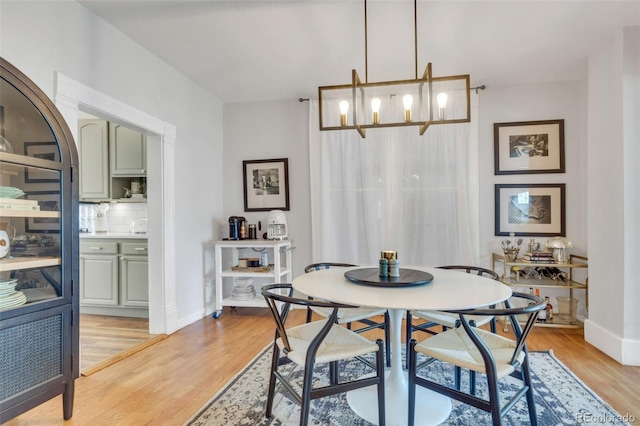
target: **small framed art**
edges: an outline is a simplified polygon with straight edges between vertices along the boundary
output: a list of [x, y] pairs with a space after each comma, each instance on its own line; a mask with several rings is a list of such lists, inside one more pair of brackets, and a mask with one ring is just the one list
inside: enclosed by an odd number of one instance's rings
[[[58, 144], [55, 142], [25, 142], [24, 147], [25, 155], [30, 157], [53, 161], [60, 162], [60, 155], [58, 149]], [[43, 170], [41, 171], [35, 168], [27, 168], [25, 174], [25, 183], [40, 183], [59, 182], [59, 176], [54, 172]]]
[[564, 136], [564, 120], [549, 120], [545, 121], [515, 122], [509, 123], [494, 123], [494, 166], [496, 175], [518, 174], [553, 173], [565, 173]]
[[44, 214], [40, 216], [25, 218], [25, 231], [28, 233], [60, 233], [60, 193], [51, 191], [38, 191], [36, 192], [29, 192], [25, 193], [25, 199], [32, 200], [37, 200], [40, 208], [40, 212], [47, 212], [58, 213], [50, 215], [53, 217], [48, 217]]
[[279, 159], [249, 160], [243, 161], [244, 201], [244, 211], [267, 211], [276, 209], [281, 210], [289, 210], [288, 158], [281, 158]]
[[512, 232], [521, 236], [565, 236], [565, 184], [495, 184], [495, 236], [508, 235]]

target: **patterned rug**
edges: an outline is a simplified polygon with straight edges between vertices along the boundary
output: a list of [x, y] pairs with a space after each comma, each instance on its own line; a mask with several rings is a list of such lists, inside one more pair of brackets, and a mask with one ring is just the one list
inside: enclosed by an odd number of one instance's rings
[[[249, 425], [279, 426], [299, 424], [299, 405], [281, 386], [277, 384], [273, 418], [265, 419], [264, 414], [272, 348], [268, 346], [191, 418], [184, 424], [190, 426]], [[536, 407], [540, 426], [572, 425], [591, 423], [601, 425], [629, 425], [626, 420], [583, 383], [550, 352], [530, 352], [532, 379], [536, 395]], [[309, 425], [324, 426], [344, 425], [349, 426], [371, 425], [352, 412], [348, 405], [344, 394], [312, 400]], [[470, 406], [452, 400], [452, 411], [450, 417], [443, 425], [491, 425], [491, 419], [489, 414]], [[521, 425], [529, 423], [526, 401], [522, 398], [510, 411], [502, 422], [507, 425]], [[453, 384], [453, 373], [451, 365], [436, 363], [423, 369], [428, 376], [448, 385]], [[370, 371], [361, 362], [352, 361], [340, 365], [340, 377], [357, 377]], [[501, 389], [505, 396], [517, 388], [517, 380], [509, 381], [502, 378]], [[482, 375], [477, 375], [477, 395], [487, 398], [486, 381]], [[280, 368], [283, 372], [289, 366], [288, 377], [300, 377], [303, 371], [292, 363]], [[468, 379], [464, 373], [462, 386], [468, 388]], [[327, 369], [319, 366], [319, 373], [326, 377]]]

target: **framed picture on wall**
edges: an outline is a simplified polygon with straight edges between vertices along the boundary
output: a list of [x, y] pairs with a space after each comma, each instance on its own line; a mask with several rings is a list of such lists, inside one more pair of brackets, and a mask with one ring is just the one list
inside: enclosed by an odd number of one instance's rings
[[[58, 144], [55, 142], [24, 142], [24, 152], [26, 156], [52, 161], [60, 162], [60, 156], [58, 150]], [[59, 175], [54, 172], [40, 171], [34, 168], [27, 168], [25, 174], [25, 183], [55, 183], [59, 182]]]
[[25, 231], [28, 233], [60, 233], [60, 193], [52, 191], [38, 191], [25, 193], [25, 199], [32, 200], [37, 200], [40, 210], [40, 215], [33, 217], [29, 217], [25, 218]]
[[565, 184], [495, 184], [495, 236], [508, 235], [512, 232], [521, 236], [565, 236]]
[[279, 159], [251, 160], [243, 160], [244, 204], [244, 211], [267, 211], [276, 209], [289, 211], [288, 158], [281, 158]]
[[494, 166], [496, 175], [518, 174], [553, 173], [565, 173], [564, 140], [564, 120], [549, 120], [545, 121], [515, 122], [509, 123], [494, 123]]

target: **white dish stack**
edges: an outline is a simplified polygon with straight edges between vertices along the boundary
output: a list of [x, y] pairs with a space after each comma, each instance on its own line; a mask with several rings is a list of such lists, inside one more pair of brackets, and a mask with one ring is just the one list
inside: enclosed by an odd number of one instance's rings
[[27, 299], [23, 292], [15, 290], [17, 279], [0, 279], [0, 311], [6, 309], [15, 307], [20, 306], [26, 303]]
[[234, 286], [231, 294], [232, 299], [241, 301], [253, 299], [256, 295], [255, 290], [252, 284], [254, 279], [250, 278], [236, 278], [234, 281]]

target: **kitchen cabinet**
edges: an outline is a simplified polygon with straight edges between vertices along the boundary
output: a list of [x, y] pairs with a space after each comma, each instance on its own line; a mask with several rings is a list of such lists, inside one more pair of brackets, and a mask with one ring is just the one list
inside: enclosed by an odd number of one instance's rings
[[137, 317], [148, 317], [148, 245], [147, 240], [139, 239], [112, 239], [88, 238], [84, 237], [80, 245], [80, 308], [82, 313], [92, 314]]
[[123, 176], [142, 177], [146, 176], [146, 140], [145, 135], [139, 132], [114, 123], [109, 123], [109, 141], [111, 165], [111, 176]]
[[80, 305], [119, 306], [118, 288], [119, 286], [118, 271], [118, 243], [114, 242], [105, 242], [97, 240], [96, 241], [84, 242], [80, 242], [80, 264], [79, 268], [80, 276]]
[[52, 398], [62, 395], [62, 415], [65, 420], [72, 417], [75, 381], [79, 374], [78, 239], [78, 154], [70, 131], [60, 113], [48, 97], [25, 75], [0, 57], [0, 197], [2, 201], [0, 211], [0, 228], [9, 229], [8, 236], [15, 232], [22, 237], [14, 240], [11, 236], [1, 240], [0, 282], [0, 420], [5, 422]]
[[[215, 242], [215, 311], [212, 317], [217, 318], [221, 315], [224, 306], [237, 307], [267, 307], [260, 291], [262, 286], [270, 283], [287, 282], [292, 282], [292, 240], [277, 241], [267, 240], [224, 240]], [[246, 300], [234, 297], [233, 292], [236, 278], [252, 278], [255, 296]], [[239, 267], [239, 258], [261, 258], [263, 252], [267, 252], [269, 267]]]
[[91, 200], [89, 199], [102, 200], [110, 199], [109, 151], [108, 128], [108, 122], [105, 120], [93, 119], [86, 119], [78, 121], [78, 142], [80, 177], [80, 199]]
[[[499, 274], [503, 283], [512, 287], [535, 288], [541, 288], [541, 297], [545, 296], [545, 289], [551, 290], [555, 292], [559, 291], [565, 293], [569, 299], [574, 299], [575, 291], [584, 291], [585, 306], [588, 311], [588, 278], [587, 274], [588, 258], [584, 256], [574, 255], [569, 255], [569, 263], [540, 263], [526, 262], [520, 258], [513, 262], [507, 262], [503, 254], [492, 253], [492, 269]], [[576, 317], [576, 313], [569, 305], [565, 305], [561, 312], [554, 310], [552, 319], [545, 322], [538, 322], [536, 326], [579, 328], [583, 327], [583, 322]], [[522, 279], [518, 271], [526, 268], [558, 268], [566, 278], [566, 281], [546, 277]]]
[[148, 272], [148, 259], [147, 255], [148, 247], [146, 242], [121, 242], [120, 272], [120, 279], [122, 295], [121, 304], [126, 307], [141, 307], [148, 308], [149, 303]]
[[[78, 145], [80, 160], [80, 200], [87, 201], [99, 201], [124, 200], [125, 192], [124, 188], [131, 188], [131, 178], [146, 177], [146, 138], [143, 133], [100, 119], [84, 119], [78, 121]], [[145, 202], [144, 197], [137, 200], [129, 197], [128, 202]]]

